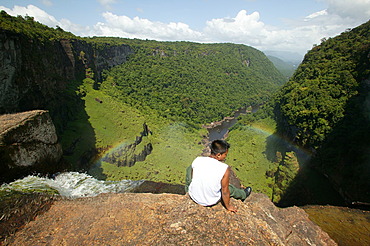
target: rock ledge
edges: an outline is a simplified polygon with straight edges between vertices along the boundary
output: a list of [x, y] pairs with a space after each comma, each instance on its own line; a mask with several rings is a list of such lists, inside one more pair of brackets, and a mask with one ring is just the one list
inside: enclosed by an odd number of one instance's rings
[[167, 194], [154, 194], [144, 193], [138, 194], [124, 193], [122, 194], [106, 194], [91, 198], [84, 198], [73, 200], [59, 200], [54, 203], [49, 210], [32, 221], [14, 235], [8, 238], [5, 243], [11, 245], [337, 245], [332, 239], [315, 224], [308, 219], [308, 215], [299, 207], [276, 208], [266, 195], [254, 193], [244, 202], [231, 200], [238, 208], [238, 212], [234, 214], [228, 211], [220, 204], [210, 207], [203, 207], [194, 203], [187, 195]]

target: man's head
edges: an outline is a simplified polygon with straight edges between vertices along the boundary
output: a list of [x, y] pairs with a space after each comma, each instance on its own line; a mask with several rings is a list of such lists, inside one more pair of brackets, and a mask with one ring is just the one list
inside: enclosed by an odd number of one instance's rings
[[228, 149], [230, 148], [230, 144], [229, 144], [224, 140], [214, 140], [211, 144], [210, 148], [211, 150], [211, 156], [220, 161], [221, 161], [225, 160], [228, 153]]

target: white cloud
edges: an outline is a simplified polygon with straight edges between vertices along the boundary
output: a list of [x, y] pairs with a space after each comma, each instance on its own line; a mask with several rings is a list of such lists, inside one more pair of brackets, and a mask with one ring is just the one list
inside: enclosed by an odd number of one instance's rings
[[[369, 10], [370, 6], [370, 0], [353, 0], [352, 10], [347, 9], [348, 5], [346, 0], [326, 0], [330, 2], [328, 9], [313, 13], [302, 19], [296, 20], [290, 20], [285, 28], [280, 28], [267, 25], [261, 20], [258, 11], [248, 14], [246, 10], [242, 10], [237, 14], [235, 18], [219, 19], [214, 19], [207, 22], [204, 34], [212, 40], [223, 42], [229, 42], [240, 43], [252, 46], [262, 50], [280, 50], [297, 52], [303, 55], [315, 44], [319, 44], [322, 38], [336, 36], [348, 28], [352, 28], [367, 21], [370, 16]], [[355, 10], [357, 10], [358, 15], [355, 15]]]
[[222, 42], [230, 42], [241, 43], [255, 47], [262, 50], [280, 50], [297, 52], [303, 55], [315, 44], [319, 44], [324, 37], [332, 37], [337, 35], [349, 28], [355, 27], [369, 20], [370, 16], [370, 0], [320, 0], [328, 3], [328, 8], [309, 15], [302, 19], [289, 20], [286, 27], [282, 28], [266, 25], [262, 20], [258, 12], [248, 14], [246, 10], [241, 10], [234, 18], [214, 19], [207, 22], [203, 34], [212, 40]]
[[52, 6], [53, 4], [51, 0], [41, 0], [42, 4], [46, 5], [47, 6]]
[[176, 23], [172, 22], [167, 24], [159, 22], [153, 22], [147, 19], [143, 19], [138, 17], [130, 18], [126, 16], [119, 16], [114, 14], [110, 12], [106, 12], [102, 14], [106, 22], [100, 22], [93, 26], [90, 32], [85, 34], [91, 36], [109, 36], [146, 39], [165, 40], [199, 40], [202, 35], [200, 32], [193, 31], [188, 25], [180, 22]]
[[30, 16], [34, 17], [35, 20], [43, 24], [51, 27], [55, 27], [58, 26], [65, 30], [76, 34], [85, 31], [89, 30], [89, 27], [83, 27], [77, 24], [75, 24], [70, 21], [66, 19], [62, 19], [59, 21], [53, 16], [48, 14], [44, 11], [37, 7], [33, 5], [29, 5], [26, 7], [18, 6], [14, 6], [13, 9], [5, 8], [7, 7], [0, 6], [0, 10], [2, 10], [6, 11], [9, 15], [16, 16], [20, 15], [23, 16]]
[[99, 3], [107, 9], [111, 9], [111, 4], [117, 3], [116, 2], [116, 0], [97, 0]]
[[343, 18], [348, 18], [362, 22], [364, 22], [368, 20], [370, 15], [370, 0], [322, 0], [324, 1], [329, 5], [328, 9], [328, 13], [330, 14], [337, 15]]
[[[368, 21], [370, 17], [370, 0], [320, 0], [328, 4], [328, 8], [324, 10], [313, 13], [300, 20], [293, 20], [289, 29], [289, 31], [293, 33], [296, 38], [306, 44], [306, 48], [311, 48], [314, 43], [315, 44], [319, 44], [322, 38], [333, 37], [338, 35], [349, 28], [353, 28]], [[308, 45], [311, 44], [311, 47]]]
[[266, 25], [260, 20], [260, 16], [258, 12], [253, 12], [252, 14], [248, 15], [246, 10], [241, 10], [236, 16], [235, 18], [221, 19], [214, 19], [206, 22], [206, 27], [204, 31], [205, 35], [212, 40], [220, 42], [230, 42], [246, 44], [262, 50], [281, 50], [298, 52], [302, 54], [313, 45], [311, 44], [307, 45], [307, 32], [313, 31], [310, 29], [303, 29], [295, 28], [291, 30], [279, 29], [276, 27]]
[[0, 5], [0, 10], [2, 10], [6, 11], [9, 15], [18, 16], [18, 15], [25, 16], [27, 15], [35, 18], [35, 20], [46, 25], [50, 26], [54, 26], [59, 25], [58, 21], [52, 16], [48, 14], [44, 11], [37, 7], [33, 5], [29, 5], [26, 7], [18, 6], [14, 6], [13, 9], [9, 9], [5, 7], [1, 6]]
[[249, 40], [254, 43], [259, 43], [260, 38], [265, 36], [264, 33], [265, 26], [263, 22], [259, 21], [259, 13], [255, 12], [248, 16], [246, 11], [242, 9], [235, 18], [231, 18], [215, 19], [206, 22], [206, 26], [205, 31], [206, 35], [212, 37], [213, 39], [217, 39], [221, 41], [226, 39], [231, 40], [238, 40], [238, 42]]
[[[151, 39], [165, 41], [174, 41], [215, 42], [226, 42], [239, 43], [252, 46], [261, 50], [275, 50], [297, 52], [302, 55], [312, 48], [313, 44], [319, 44], [322, 38], [332, 37], [337, 35], [349, 28], [353, 28], [367, 21], [370, 16], [370, 0], [319, 0], [324, 1], [328, 4], [328, 8], [309, 15], [301, 19], [289, 20], [284, 28], [267, 25], [263, 22], [263, 17], [258, 12], [248, 13], [245, 9], [238, 12], [235, 17], [219, 18], [206, 21], [203, 31], [196, 31], [192, 29], [186, 23], [178, 22], [162, 23], [164, 22], [156, 22], [146, 19], [138, 17], [131, 18], [126, 16], [120, 16], [108, 11], [102, 14], [104, 20], [93, 25], [84, 27], [74, 23], [66, 19], [57, 20], [46, 12], [32, 5], [26, 7], [14, 6], [13, 10], [0, 6], [0, 8], [12, 15], [27, 15], [32, 16], [38, 21], [49, 26], [55, 27], [57, 25], [61, 27], [65, 30], [81, 36], [108, 36], [145, 39]], [[98, 0], [102, 5], [107, 6], [115, 2], [115, 0]]]
[[321, 10], [323, 11], [316, 12], [311, 14], [306, 17], [305, 18], [306, 21], [310, 21], [309, 20], [323, 16], [327, 16], [328, 14], [327, 10]]

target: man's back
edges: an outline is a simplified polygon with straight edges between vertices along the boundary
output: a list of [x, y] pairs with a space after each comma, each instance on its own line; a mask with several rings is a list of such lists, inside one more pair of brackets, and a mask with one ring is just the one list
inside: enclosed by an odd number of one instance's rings
[[189, 187], [189, 194], [192, 199], [199, 204], [204, 206], [208, 206], [213, 205], [218, 202], [221, 198], [221, 181], [228, 167], [228, 165], [210, 157], [198, 157], [192, 162], [192, 167], [193, 171], [191, 183]]

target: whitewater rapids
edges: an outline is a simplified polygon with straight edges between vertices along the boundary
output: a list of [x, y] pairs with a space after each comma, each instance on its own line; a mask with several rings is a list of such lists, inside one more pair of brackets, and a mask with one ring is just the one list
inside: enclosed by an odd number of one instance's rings
[[58, 194], [64, 197], [72, 198], [87, 197], [93, 197], [103, 193], [123, 193], [129, 191], [142, 184], [145, 180], [134, 181], [130, 180], [112, 181], [108, 181], [98, 180], [88, 174], [75, 172], [66, 172], [58, 175], [54, 178], [48, 178], [35, 176], [31, 175], [7, 184], [3, 184], [0, 188], [0, 192], [9, 192], [13, 191], [24, 192], [34, 192], [45, 193]]

